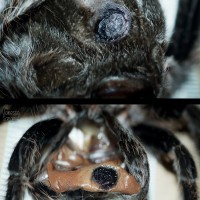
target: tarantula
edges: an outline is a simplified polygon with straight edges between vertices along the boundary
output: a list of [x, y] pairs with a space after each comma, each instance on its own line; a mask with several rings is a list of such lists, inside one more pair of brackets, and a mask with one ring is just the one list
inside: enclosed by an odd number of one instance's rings
[[[200, 112], [195, 106], [187, 105], [165, 107], [163, 106], [141, 106], [131, 105], [127, 106], [107, 105], [75, 105], [73, 106], [66, 106], [66, 110], [62, 114], [52, 119], [42, 121], [32, 126], [22, 137], [15, 148], [10, 160], [9, 167], [10, 176], [8, 180], [8, 186], [6, 200], [22, 200], [27, 192], [30, 194], [33, 199], [55, 199], [59, 200], [66, 199], [126, 199], [137, 200], [148, 199], [149, 178], [150, 176], [148, 158], [146, 152], [151, 151], [163, 165], [168, 166], [176, 175], [179, 181], [181, 187], [184, 200], [195, 200], [199, 199], [196, 181], [198, 172], [194, 161], [191, 155], [184, 145], [177, 139], [171, 130], [186, 130], [196, 143], [199, 150], [200, 144], [199, 124]], [[124, 119], [123, 125], [119, 121], [116, 116], [120, 117]]]
[[181, 68], [189, 58], [199, 35], [199, 15], [200, 5], [198, 0], [180, 0], [178, 14], [171, 41], [166, 40], [166, 27], [162, 8], [159, 0], [96, 0], [92, 1], [76, 0], [2, 0], [7, 4], [0, 15], [0, 98], [15, 98], [24, 97], [28, 98], [43, 97], [90, 98], [143, 97], [160, 97], [167, 96], [178, 85], [177, 81], [186, 73], [188, 68]]

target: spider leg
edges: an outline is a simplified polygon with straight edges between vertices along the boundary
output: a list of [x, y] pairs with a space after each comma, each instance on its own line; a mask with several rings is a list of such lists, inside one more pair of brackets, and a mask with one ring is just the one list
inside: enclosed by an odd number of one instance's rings
[[173, 169], [176, 173], [183, 191], [183, 195], [185, 200], [196, 200], [198, 199], [198, 195], [196, 183], [197, 173], [196, 167], [193, 159], [189, 152], [171, 132], [154, 126], [143, 124], [139, 124], [139, 125], [132, 127], [135, 134], [148, 149], [154, 153], [158, 158], [161, 162], [163, 155], [167, 162], [173, 163]]
[[141, 188], [141, 192], [134, 197], [131, 197], [131, 199], [138, 200], [147, 198], [147, 194], [149, 185], [149, 166], [146, 153], [144, 149], [138, 140], [126, 129], [118, 122], [116, 118], [105, 111], [103, 111], [103, 115], [105, 119], [107, 125], [112, 132], [118, 139], [118, 141], [119, 147], [125, 158], [125, 162], [127, 167], [128, 167], [129, 172], [134, 175], [137, 180], [140, 184], [142, 189]]
[[199, 151], [200, 153], [200, 123], [199, 125], [200, 119], [200, 111], [198, 107], [191, 105], [189, 105], [186, 110], [184, 114], [184, 116], [187, 122], [189, 131], [188, 132], [192, 139], [196, 144]]
[[6, 200], [15, 200], [20, 199], [18, 200], [24, 199], [25, 191], [25, 187], [20, 177], [21, 176], [15, 175], [10, 175], [9, 179], [8, 180], [8, 187], [6, 196]]
[[183, 61], [188, 58], [189, 55], [195, 43], [199, 33], [200, 13], [200, 2], [197, 0], [184, 0], [179, 2], [179, 10], [177, 15], [177, 19], [173, 36], [172, 35], [172, 40], [167, 52], [167, 56], [169, 56], [174, 55], [175, 59], [179, 61]]
[[166, 104], [162, 104], [162, 106], [159, 102], [159, 104], [151, 104], [142, 106], [143, 109], [147, 112], [148, 112], [147, 115], [155, 115], [159, 117], [159, 118], [166, 119], [177, 119], [181, 117], [184, 111], [187, 107], [187, 104], [179, 104], [181, 105], [174, 104], [170, 105]]
[[11, 157], [8, 168], [10, 172], [10, 176], [8, 182], [8, 189], [6, 197], [6, 200], [19, 200], [23, 199], [26, 187], [28, 187], [33, 193], [34, 191], [33, 183], [37, 176], [44, 168], [51, 157], [52, 153], [59, 148], [65, 143], [68, 138], [68, 133], [72, 130], [74, 122], [72, 119], [69, 123], [64, 123], [59, 119], [52, 119], [50, 120], [43, 121], [34, 125], [26, 132], [18, 143]]

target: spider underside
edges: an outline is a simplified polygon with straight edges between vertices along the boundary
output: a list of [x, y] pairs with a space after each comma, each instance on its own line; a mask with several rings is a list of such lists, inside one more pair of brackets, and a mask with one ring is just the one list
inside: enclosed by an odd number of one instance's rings
[[[193, 200], [198, 199], [198, 188], [196, 182], [198, 175], [197, 168], [192, 156], [185, 146], [181, 143], [173, 133], [172, 130], [187, 130], [190, 136], [196, 139], [196, 147], [199, 148], [198, 122], [197, 118], [199, 114], [197, 107], [189, 105], [171, 109], [157, 106], [103, 106], [77, 106], [66, 106], [65, 114], [65, 118], [58, 116], [52, 119], [42, 121], [32, 126], [24, 135], [17, 145], [10, 160], [9, 167], [10, 174], [6, 199], [23, 199], [26, 191], [35, 199], [130, 199], [137, 200], [148, 199], [149, 177], [149, 169], [148, 158], [146, 152], [149, 151], [165, 166], [169, 168], [177, 176], [182, 192], [182, 198], [185, 200]], [[74, 135], [78, 134], [81, 139], [81, 137], [90, 138], [81, 143], [77, 141], [72, 133], [75, 127], [76, 131]], [[117, 120], [121, 118], [125, 119], [123, 125]], [[74, 116], [70, 118], [69, 113], [73, 110]], [[84, 134], [89, 132], [93, 133], [89, 136]], [[128, 187], [125, 180], [129, 180]], [[140, 111], [140, 118], [137, 116]]]

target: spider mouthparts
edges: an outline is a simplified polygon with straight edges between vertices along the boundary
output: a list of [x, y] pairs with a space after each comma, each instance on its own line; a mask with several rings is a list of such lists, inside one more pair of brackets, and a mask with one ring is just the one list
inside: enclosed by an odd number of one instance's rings
[[116, 161], [108, 161], [100, 164], [92, 164], [83, 166], [77, 170], [64, 172], [55, 170], [52, 164], [53, 163], [49, 163], [47, 168], [49, 180], [50, 187], [53, 191], [61, 193], [63, 192], [72, 191], [80, 189], [91, 192], [114, 192], [132, 195], [132, 194], [136, 194], [140, 192], [141, 188], [140, 184], [136, 181], [135, 177], [130, 174], [124, 169], [120, 167]]
[[[45, 185], [49, 187], [54, 191], [60, 193], [71, 191], [79, 190], [79, 189], [90, 192], [114, 192], [131, 195], [140, 192], [141, 186], [138, 182], [133, 174], [126, 170], [126, 167], [123, 167], [124, 159], [121, 153], [116, 148], [116, 141], [109, 133], [108, 129], [100, 127], [96, 124], [89, 121], [82, 121], [69, 134], [69, 139], [61, 148], [52, 155], [52, 159], [48, 162], [46, 170], [47, 176], [47, 180], [43, 179], [42, 173], [40, 177]], [[83, 138], [83, 145], [77, 141], [77, 134], [79, 134], [79, 139]]]
[[153, 87], [146, 81], [140, 79], [138, 80], [131, 80], [127, 78], [113, 78], [111, 79], [103, 80], [99, 85], [93, 92], [92, 97], [95, 98], [134, 98], [132, 97], [139, 98], [156, 98]]

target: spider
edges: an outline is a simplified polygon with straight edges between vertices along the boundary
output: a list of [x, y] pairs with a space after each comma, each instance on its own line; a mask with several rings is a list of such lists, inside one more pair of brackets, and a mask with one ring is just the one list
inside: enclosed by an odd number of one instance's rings
[[[175, 26], [171, 32], [175, 33], [167, 39], [166, 32], [166, 20], [162, 9], [163, 0], [104, 0], [100, 1], [68, 0], [2, 0], [6, 5], [0, 15], [0, 98], [38, 98], [45, 97], [56, 98], [60, 97], [69, 98], [124, 98], [129, 97], [150, 98], [170, 96], [187, 73], [188, 65], [191, 61], [192, 53], [199, 46], [197, 40], [199, 36], [199, 15], [200, 5], [198, 0], [185, 0], [179, 2]], [[172, 7], [167, 9], [171, 11]]]
[[48, 120], [41, 121], [29, 128], [20, 140], [14, 150], [10, 160], [8, 168], [10, 173], [7, 190], [6, 200], [23, 200], [27, 192], [34, 199], [54, 199], [58, 200], [69, 199], [120, 199], [141, 200], [148, 199], [149, 182], [150, 176], [147, 152], [151, 152], [167, 169], [172, 171], [176, 175], [182, 191], [182, 199], [187, 200], [196, 200], [199, 198], [198, 193], [197, 179], [198, 173], [196, 165], [190, 153], [174, 134], [173, 132], [178, 130], [187, 131], [190, 137], [194, 140], [196, 146], [200, 151], [200, 144], [199, 123], [200, 111], [197, 106], [187, 105], [171, 106], [143, 105], [67, 105], [62, 113]]

